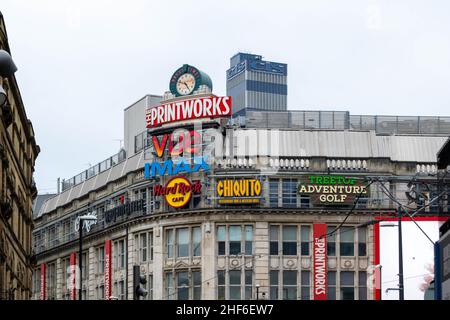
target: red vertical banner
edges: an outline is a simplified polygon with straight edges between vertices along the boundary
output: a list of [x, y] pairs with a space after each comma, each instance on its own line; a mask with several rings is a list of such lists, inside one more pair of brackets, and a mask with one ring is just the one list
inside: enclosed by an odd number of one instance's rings
[[327, 300], [327, 248], [326, 237], [327, 229], [326, 224], [313, 224], [313, 276], [314, 296], [314, 300]]
[[105, 280], [104, 278], [105, 284], [104, 282], [105, 298], [106, 300], [110, 300], [110, 298], [112, 295], [112, 242], [111, 240], [107, 240], [106, 239], [104, 248], [105, 252], [105, 256], [104, 261], [105, 264], [104, 269], [104, 274]]
[[[374, 266], [376, 266], [380, 264], [380, 223], [376, 223], [374, 226]], [[381, 300], [381, 269], [375, 267], [374, 292], [374, 299], [377, 300]]]
[[40, 299], [42, 300], [46, 300], [46, 264], [44, 263], [43, 262], [40, 266]]
[[70, 256], [70, 262], [69, 260], [70, 266], [70, 273], [69, 280], [70, 284], [69, 285], [70, 295], [70, 299], [72, 300], [76, 300], [76, 254], [74, 251]]

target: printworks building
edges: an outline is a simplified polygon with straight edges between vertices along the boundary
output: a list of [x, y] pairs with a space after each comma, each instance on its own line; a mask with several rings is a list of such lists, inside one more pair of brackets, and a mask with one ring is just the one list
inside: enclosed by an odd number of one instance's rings
[[[194, 67], [185, 64], [175, 72], [170, 81], [170, 90], [162, 96], [146, 96], [125, 110], [125, 146], [118, 154], [62, 183], [62, 192], [47, 200], [36, 214], [33, 238], [37, 261], [33, 282], [34, 299], [77, 299], [80, 291], [83, 299], [134, 299], [133, 266], [139, 266], [140, 274], [146, 277], [147, 299], [378, 299], [381, 293], [374, 285], [374, 271], [379, 260], [377, 219], [396, 213], [396, 198], [412, 207], [425, 205], [439, 193], [436, 177], [436, 155], [450, 131], [450, 118], [351, 116], [346, 112], [274, 112], [252, 111], [244, 121], [232, 117], [232, 98], [213, 96], [211, 78]], [[440, 210], [449, 211], [446, 201], [430, 203], [421, 214], [434, 214]], [[76, 230], [82, 225], [82, 287], [79, 292], [79, 234]], [[80, 222], [79, 216], [97, 218]]]

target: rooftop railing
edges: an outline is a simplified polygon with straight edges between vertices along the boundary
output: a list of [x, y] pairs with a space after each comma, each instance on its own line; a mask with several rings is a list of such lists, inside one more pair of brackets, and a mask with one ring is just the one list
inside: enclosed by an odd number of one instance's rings
[[102, 172], [107, 170], [125, 160], [126, 158], [126, 153], [124, 149], [121, 149], [118, 153], [99, 163], [91, 167], [77, 175], [67, 180], [63, 179], [62, 183], [62, 191], [64, 191]]

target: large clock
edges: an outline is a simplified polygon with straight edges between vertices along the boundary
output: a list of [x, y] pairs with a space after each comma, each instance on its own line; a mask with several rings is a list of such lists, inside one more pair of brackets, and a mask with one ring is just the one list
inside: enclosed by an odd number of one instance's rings
[[196, 68], [192, 66], [186, 64], [181, 67], [175, 71], [171, 78], [170, 83], [170, 91], [177, 97], [190, 95], [194, 93], [201, 85], [205, 85], [212, 90], [212, 85], [211, 80], [208, 75], [204, 73]]

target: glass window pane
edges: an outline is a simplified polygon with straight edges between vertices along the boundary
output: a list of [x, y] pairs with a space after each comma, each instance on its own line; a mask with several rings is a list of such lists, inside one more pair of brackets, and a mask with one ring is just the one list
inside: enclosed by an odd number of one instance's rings
[[301, 290], [301, 300], [310, 300], [310, 288], [308, 287], [302, 287]]
[[225, 255], [225, 242], [219, 242], [218, 245], [218, 254], [221, 255]]
[[247, 285], [251, 285], [252, 283], [252, 276], [253, 272], [249, 270], [248, 270], [246, 271], [245, 272], [245, 284]]
[[240, 241], [241, 239], [241, 226], [230, 226], [229, 229], [229, 236], [230, 236], [229, 240], [232, 241]]
[[270, 285], [278, 285], [278, 270], [271, 270], [270, 273]]
[[218, 276], [218, 285], [225, 285], [225, 271], [219, 271], [217, 272]]
[[241, 271], [239, 270], [231, 270], [233, 271], [229, 271], [229, 281], [230, 285], [240, 285], [241, 283]]
[[327, 295], [327, 299], [330, 300], [336, 300], [336, 288], [334, 287], [328, 287]]
[[306, 242], [310, 241], [310, 226], [301, 226], [301, 240], [302, 242]]
[[240, 241], [238, 242], [230, 242], [229, 244], [230, 250], [229, 254], [232, 255], [237, 255], [241, 253], [241, 243]]
[[225, 226], [219, 226], [217, 229], [217, 240], [220, 241], [225, 241]]
[[197, 271], [193, 272], [193, 284], [194, 286], [198, 286], [201, 285], [201, 273], [200, 271]]
[[247, 225], [246, 227], [245, 225], [245, 240], [248, 241], [252, 241], [253, 239], [253, 226], [251, 226]]
[[283, 285], [297, 285], [297, 271], [283, 271]]
[[307, 286], [305, 285], [310, 285], [310, 272], [308, 271], [302, 271], [301, 274], [301, 283], [302, 287], [303, 285]]
[[340, 246], [340, 255], [343, 256], [353, 256], [354, 254], [354, 243], [341, 243]]
[[297, 227], [295, 226], [284, 226], [283, 229], [283, 241], [296, 241], [297, 239]]
[[241, 290], [240, 286], [230, 286], [229, 292], [230, 294], [230, 300], [240, 300], [241, 298]]
[[273, 300], [278, 300], [278, 287], [271, 287], [270, 290], [270, 299]]
[[279, 240], [278, 235], [279, 230], [279, 226], [271, 226], [270, 229], [270, 240], [273, 241], [277, 241]]
[[327, 274], [327, 284], [330, 285], [336, 285], [336, 272], [334, 271], [329, 271]]
[[295, 242], [283, 242], [283, 255], [297, 255], [297, 243]]
[[352, 287], [342, 287], [341, 290], [341, 300], [354, 300], [354, 288]]
[[354, 228], [352, 227], [342, 227], [341, 230], [340, 237], [340, 241], [343, 242], [354, 242]]
[[270, 242], [270, 255], [277, 255], [279, 254], [278, 250], [279, 252], [278, 246], [278, 242]]
[[353, 286], [354, 284], [354, 272], [345, 271], [341, 271], [343, 272], [340, 272], [340, 282], [341, 286]]

